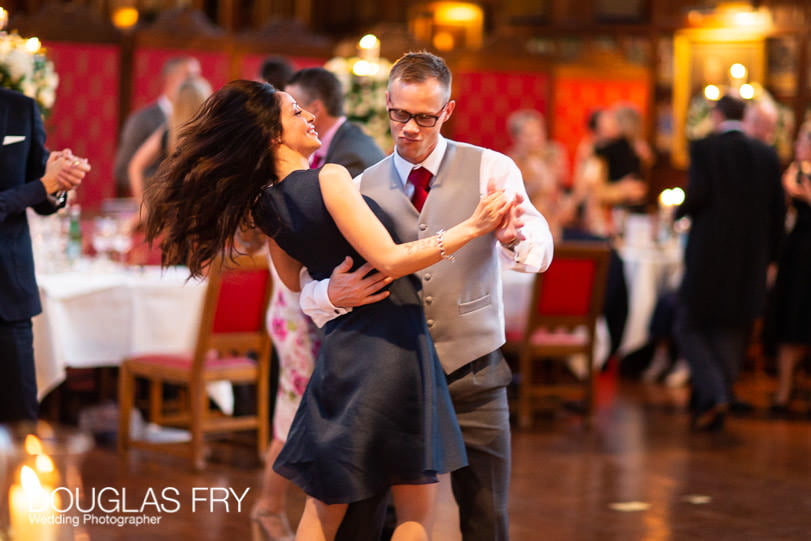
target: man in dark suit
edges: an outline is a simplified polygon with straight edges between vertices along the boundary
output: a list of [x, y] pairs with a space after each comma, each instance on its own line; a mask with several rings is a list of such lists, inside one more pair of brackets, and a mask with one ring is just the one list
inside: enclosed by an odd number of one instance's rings
[[69, 150], [49, 154], [44, 145], [45, 135], [39, 111], [34, 101], [20, 93], [0, 88], [0, 133], [4, 139], [0, 153], [0, 423], [36, 419], [38, 407], [33, 352], [32, 317], [42, 311], [35, 278], [33, 255], [25, 208], [32, 207], [38, 214], [52, 214], [65, 204], [65, 192], [78, 186], [89, 167], [85, 160], [73, 156]]
[[382, 160], [384, 155], [372, 138], [357, 125], [347, 120], [344, 114], [344, 99], [340, 81], [330, 72], [323, 68], [316, 67], [299, 70], [291, 77], [284, 89], [288, 93], [296, 100], [301, 107], [316, 116], [314, 124], [323, 145], [311, 156], [311, 167], [318, 167], [326, 163], [335, 163], [343, 165], [353, 177], [357, 175], [370, 165]]
[[[128, 175], [128, 165], [134, 154], [148, 137], [167, 121], [171, 114], [172, 106], [180, 86], [187, 79], [194, 76], [199, 76], [201, 71], [199, 61], [193, 57], [183, 56], [169, 59], [164, 64], [161, 72], [162, 82], [162, 92], [156, 101], [132, 113], [126, 121], [122, 131], [114, 162], [114, 174], [117, 194], [121, 196], [130, 194], [130, 185]], [[151, 176], [157, 170], [159, 159], [145, 171], [145, 176]]]
[[689, 178], [685, 201], [676, 216], [690, 216], [691, 227], [685, 252], [685, 271], [679, 294], [681, 309], [677, 324], [677, 333], [683, 353], [690, 365], [692, 378], [692, 427], [697, 430], [720, 430], [723, 426], [726, 410], [734, 401], [732, 386], [737, 376], [753, 321], [760, 315], [765, 301], [767, 268], [777, 257], [785, 211], [778, 158], [774, 150], [759, 140], [745, 135], [742, 124], [745, 104], [739, 99], [726, 96], [720, 99], [712, 112], [716, 127], [715, 133], [691, 145]]

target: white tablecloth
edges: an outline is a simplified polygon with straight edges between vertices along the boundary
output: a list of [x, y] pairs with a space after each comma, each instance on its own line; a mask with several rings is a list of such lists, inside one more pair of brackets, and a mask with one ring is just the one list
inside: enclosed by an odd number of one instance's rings
[[631, 353], [645, 345], [649, 339], [649, 325], [658, 298], [664, 292], [678, 287], [682, 272], [682, 250], [678, 239], [675, 238], [664, 244], [645, 243], [647, 244], [621, 246], [619, 251], [623, 262], [625, 276], [628, 289], [628, 315], [622, 341], [619, 348], [620, 355]]
[[164, 270], [149, 267], [138, 269], [89, 269], [37, 276], [44, 312], [33, 319], [35, 356], [38, 388], [40, 399], [65, 379], [65, 367], [116, 366], [125, 357], [134, 354], [154, 352], [178, 353], [191, 351], [195, 342], [205, 289], [203, 282], [187, 281], [188, 271], [181, 268]]

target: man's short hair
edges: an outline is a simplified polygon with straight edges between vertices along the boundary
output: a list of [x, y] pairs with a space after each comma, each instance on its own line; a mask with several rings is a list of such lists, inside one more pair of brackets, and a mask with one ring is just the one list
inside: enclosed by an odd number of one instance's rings
[[165, 61], [161, 69], [161, 74], [164, 79], [170, 74], [188, 62], [196, 60], [193, 56], [178, 56], [176, 57], [172, 57]]
[[279, 56], [271, 56], [264, 59], [260, 67], [259, 76], [262, 80], [270, 84], [279, 90], [283, 90], [292, 75], [294, 70], [291, 64], [286, 58]]
[[513, 137], [518, 136], [526, 123], [532, 121], [538, 122], [539, 124], [544, 125], [544, 117], [539, 111], [532, 109], [521, 109], [510, 114], [507, 119], [507, 127], [509, 134]]
[[398, 79], [406, 83], [421, 83], [431, 78], [436, 78], [444, 88], [446, 102], [450, 97], [452, 78], [450, 70], [442, 58], [425, 51], [418, 52], [408, 52], [395, 62], [390, 72], [388, 84], [390, 89], [392, 82]]
[[[322, 101], [329, 115], [333, 117], [340, 117], [344, 115], [344, 98], [343, 89], [339, 80], [332, 72], [320, 67], [313, 67], [300, 70], [293, 74], [287, 83], [288, 86], [296, 85], [301, 89], [309, 103], [317, 99]], [[305, 108], [308, 104], [302, 104]]]
[[719, 99], [715, 106], [715, 107], [721, 114], [725, 120], [739, 121], [743, 120], [746, 104], [743, 100], [729, 95], [725, 95]]

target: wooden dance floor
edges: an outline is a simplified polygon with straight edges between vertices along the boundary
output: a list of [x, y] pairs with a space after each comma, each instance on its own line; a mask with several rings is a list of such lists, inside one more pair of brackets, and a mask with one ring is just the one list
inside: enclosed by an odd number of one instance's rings
[[[627, 540], [809, 540], [811, 509], [811, 417], [775, 421], [759, 410], [745, 418], [729, 418], [724, 434], [691, 434], [684, 411], [687, 390], [635, 383], [617, 383], [613, 376], [603, 375], [599, 387], [599, 410], [592, 428], [586, 430], [576, 415], [563, 413], [540, 418], [531, 431], [514, 431], [513, 464], [510, 508], [512, 541]], [[85, 488], [126, 487], [128, 506], [137, 508], [150, 488], [157, 494], [166, 487], [176, 488], [180, 507], [176, 512], [145, 513], [161, 517], [158, 525], [125, 526], [88, 524], [83, 528], [92, 540], [250, 540], [249, 510], [260, 489], [261, 467], [251, 456], [250, 447], [216, 446], [213, 460], [203, 473], [193, 473], [182, 460], [135, 451], [122, 461], [111, 447], [97, 447], [84, 459], [82, 471]], [[440, 516], [434, 537], [437, 541], [459, 540], [449, 487], [442, 488]], [[759, 384], [752, 375], [739, 388], [742, 397], [764, 407], [770, 383], [764, 376]], [[227, 513], [222, 502], [215, 502], [214, 513], [209, 509], [209, 488], [230, 488], [239, 495], [250, 488], [239, 510], [233, 496]], [[304, 500], [300, 492], [291, 487], [288, 512], [292, 524], [297, 521]], [[196, 508], [192, 512], [191, 503], [194, 487], [200, 488]]]

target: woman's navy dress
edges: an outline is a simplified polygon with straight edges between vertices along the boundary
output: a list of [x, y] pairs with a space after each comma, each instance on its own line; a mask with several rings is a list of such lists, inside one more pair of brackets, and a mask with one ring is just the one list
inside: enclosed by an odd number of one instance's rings
[[776, 310], [776, 333], [778, 342], [801, 345], [811, 345], [811, 272], [811, 205], [800, 199], [792, 199], [792, 203], [796, 210], [796, 221], [785, 242], [779, 263], [777, 280], [775, 284]]
[[[428, 332], [417, 289], [417, 282], [410, 275], [394, 281], [389, 287], [391, 295], [383, 301], [360, 307], [329, 322], [315, 367], [285, 445], [273, 469], [302, 488], [308, 494], [326, 503], [349, 503], [370, 497], [395, 484], [422, 484], [436, 481], [436, 475], [466, 466], [464, 446], [443, 373]], [[323, 203], [318, 177], [319, 169], [292, 172], [282, 183], [265, 189], [253, 212], [256, 224], [292, 257], [304, 264], [314, 279], [325, 279], [349, 254], [357, 267], [364, 261], [343, 237]], [[390, 232], [390, 221], [371, 200], [366, 200]]]

